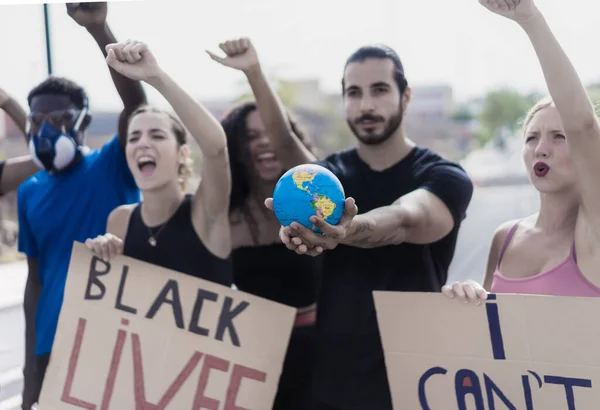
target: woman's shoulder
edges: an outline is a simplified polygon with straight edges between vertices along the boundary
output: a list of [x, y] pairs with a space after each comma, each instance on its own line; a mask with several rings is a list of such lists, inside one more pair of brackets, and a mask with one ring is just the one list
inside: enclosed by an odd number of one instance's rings
[[531, 220], [536, 215], [533, 215], [523, 218], [514, 219], [504, 222], [497, 227], [494, 233], [493, 238], [493, 246], [500, 248], [506, 240], [510, 232], [514, 228], [518, 225], [529, 225]]
[[130, 204], [122, 205], [114, 209], [110, 214], [108, 218], [107, 225], [107, 232], [111, 233], [116, 236], [120, 238], [125, 239], [127, 232], [131, 215], [135, 209], [139, 206], [139, 202], [134, 204]]
[[113, 218], [119, 219], [125, 217], [129, 217], [134, 210], [139, 206], [139, 202], [134, 204], [130, 204], [122, 205], [116, 208], [112, 211], [108, 219]]

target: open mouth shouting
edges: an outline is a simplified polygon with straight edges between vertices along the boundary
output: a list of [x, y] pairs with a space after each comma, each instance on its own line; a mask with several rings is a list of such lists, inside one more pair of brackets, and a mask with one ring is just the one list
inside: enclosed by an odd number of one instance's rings
[[550, 170], [550, 168], [546, 163], [542, 162], [537, 162], [534, 166], [534, 172], [537, 177], [543, 177], [547, 175]]
[[153, 157], [146, 155], [139, 157], [137, 160], [138, 169], [141, 171], [142, 175], [148, 177], [148, 176], [152, 176], [156, 168], [156, 161]]

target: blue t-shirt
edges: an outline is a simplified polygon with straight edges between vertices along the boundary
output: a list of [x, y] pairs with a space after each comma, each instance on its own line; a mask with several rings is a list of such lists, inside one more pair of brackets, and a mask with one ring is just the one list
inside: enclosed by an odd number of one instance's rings
[[38, 302], [36, 314], [36, 355], [46, 354], [51, 352], [58, 321], [74, 241], [85, 242], [85, 240], [105, 233], [107, 219], [112, 210], [121, 205], [140, 202], [140, 194], [128, 166], [117, 136], [98, 150], [94, 150], [86, 154], [73, 168], [52, 176], [44, 170], [40, 171], [21, 184], [18, 190], [19, 251], [25, 253], [30, 258], [37, 258], [41, 292]]

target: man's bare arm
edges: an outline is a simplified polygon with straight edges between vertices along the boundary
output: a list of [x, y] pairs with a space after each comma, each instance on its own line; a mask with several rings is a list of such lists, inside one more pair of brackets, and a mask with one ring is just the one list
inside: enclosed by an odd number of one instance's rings
[[25, 360], [23, 372], [24, 378], [23, 397], [22, 408], [29, 410], [34, 403], [38, 401], [39, 386], [37, 386], [37, 379], [35, 369], [35, 347], [36, 341], [35, 320], [37, 305], [41, 290], [41, 285], [39, 279], [37, 258], [28, 258], [28, 276], [27, 278], [23, 304], [25, 320]]
[[[140, 106], [147, 103], [146, 95], [141, 82], [131, 80], [115, 71], [114, 69], [110, 68], [110, 73], [116, 89], [124, 105], [119, 117], [118, 126], [119, 139], [123, 147], [125, 145], [127, 129], [127, 124], [129, 117], [134, 110]], [[107, 56], [106, 45], [118, 42], [107, 24], [103, 27], [88, 30], [99, 46], [105, 57]]]
[[[97, 2], [95, 3], [77, 3], [67, 4], [67, 9], [68, 13], [75, 22], [86, 29], [93, 38], [103, 53], [105, 59], [108, 54], [106, 46], [117, 42], [106, 20], [108, 6], [106, 2]], [[134, 81], [122, 75], [113, 69], [109, 67], [109, 69], [113, 82], [124, 105], [124, 108], [119, 117], [118, 128], [119, 140], [124, 148], [126, 140], [127, 122], [130, 115], [136, 108], [143, 104], [147, 103], [146, 95], [141, 83], [138, 81]]]
[[445, 237], [454, 227], [454, 221], [452, 215], [445, 204], [434, 194], [424, 189], [419, 189], [402, 197], [389, 206], [381, 207], [361, 215], [357, 215], [353, 220], [346, 236], [341, 243], [355, 247], [370, 248], [400, 244], [405, 242], [419, 244], [433, 243]]
[[7, 114], [19, 129], [22, 133], [25, 139], [26, 145], [29, 143], [26, 130], [27, 124], [27, 113], [19, 103], [7, 93], [4, 90], [0, 89], [0, 108], [7, 113]]
[[5, 162], [0, 173], [0, 194], [7, 193], [16, 190], [22, 182], [23, 182], [32, 175], [39, 171], [39, 167], [35, 164], [30, 156], [21, 156], [23, 157], [12, 158], [6, 161]]

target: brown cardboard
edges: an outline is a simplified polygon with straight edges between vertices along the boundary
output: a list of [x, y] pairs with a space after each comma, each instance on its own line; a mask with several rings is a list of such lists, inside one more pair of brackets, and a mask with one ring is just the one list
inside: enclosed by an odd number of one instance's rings
[[[374, 296], [390, 386], [395, 410], [596, 410], [600, 405], [600, 322], [597, 318], [600, 307], [600, 299], [522, 295], [491, 295], [491, 300], [478, 306], [449, 299], [440, 293], [374, 292]], [[498, 320], [493, 319], [496, 308]]]
[[[75, 243], [73, 250], [55, 342], [40, 401], [40, 410], [92, 409], [96, 410], [186, 410], [212, 409], [217, 410], [271, 410], [296, 313], [295, 309], [222, 286], [126, 257], [119, 257], [111, 261], [110, 266], [94, 257], [82, 243]], [[153, 317], [148, 317], [157, 298], [172, 302], [161, 304]], [[229, 321], [223, 320], [237, 308], [241, 311]], [[164, 289], [168, 290], [162, 299], [158, 297]], [[174, 309], [179, 299], [182, 310]], [[195, 307], [200, 317], [192, 317]]]

